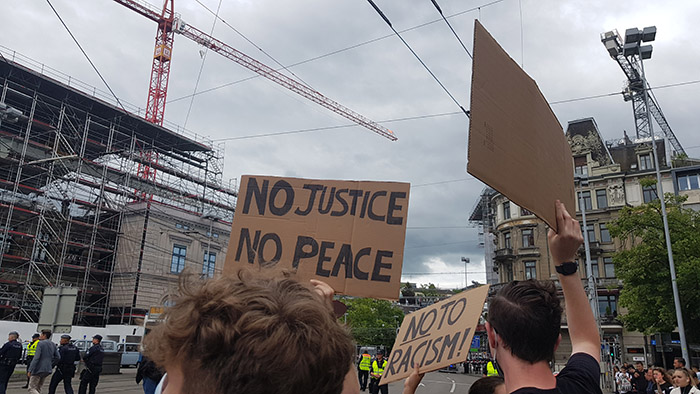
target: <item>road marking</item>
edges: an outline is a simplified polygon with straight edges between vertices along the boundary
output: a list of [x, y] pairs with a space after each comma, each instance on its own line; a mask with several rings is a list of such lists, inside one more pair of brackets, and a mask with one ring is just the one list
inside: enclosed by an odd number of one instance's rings
[[454, 393], [456, 386], [455, 380], [452, 379], [448, 377], [448, 379], [452, 382], [452, 386], [450, 392], [450, 393]]
[[423, 383], [419, 383], [419, 386], [421, 386], [425, 387], [425, 384]]

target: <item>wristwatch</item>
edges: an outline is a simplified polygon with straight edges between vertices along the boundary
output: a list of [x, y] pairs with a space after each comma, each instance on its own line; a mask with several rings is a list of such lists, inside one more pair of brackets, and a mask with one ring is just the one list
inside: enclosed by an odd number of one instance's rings
[[565, 262], [555, 267], [556, 271], [560, 274], [564, 276], [568, 276], [573, 274], [577, 272], [578, 268], [578, 263], [574, 261], [572, 262]]

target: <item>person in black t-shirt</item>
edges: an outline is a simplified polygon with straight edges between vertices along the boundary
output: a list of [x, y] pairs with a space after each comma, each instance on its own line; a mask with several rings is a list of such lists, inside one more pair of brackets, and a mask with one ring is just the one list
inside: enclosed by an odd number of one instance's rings
[[[513, 394], [564, 394], [593, 393], [602, 394], [599, 383], [600, 375], [600, 339], [594, 317], [580, 278], [576, 273], [577, 267], [575, 261], [578, 249], [583, 240], [579, 223], [571, 217], [562, 203], [558, 200], [555, 205], [558, 231], [550, 230], [548, 236], [550, 250], [566, 303], [567, 320], [572, 347], [572, 354], [565, 367], [555, 377], [548, 365], [561, 339], [560, 333], [562, 308], [553, 282], [539, 282], [535, 280], [507, 283], [490, 302], [486, 329], [493, 358], [505, 379], [506, 392]], [[407, 378], [404, 387], [404, 394], [413, 393], [421, 377], [416, 366], [413, 374]]]

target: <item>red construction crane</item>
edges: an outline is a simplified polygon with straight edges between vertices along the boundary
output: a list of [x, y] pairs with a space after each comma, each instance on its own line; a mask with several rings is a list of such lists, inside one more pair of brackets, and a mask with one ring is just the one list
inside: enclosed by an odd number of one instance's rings
[[137, 0], [113, 0], [116, 2], [158, 23], [158, 30], [152, 68], [150, 86], [145, 119], [162, 126], [167, 94], [167, 90], [174, 37], [174, 33], [180, 34], [213, 51], [302, 96], [344, 117], [353, 122], [393, 141], [398, 140], [392, 131], [328, 98], [305, 84], [281, 73], [252, 58], [221, 41], [183, 22], [174, 12], [174, 0], [165, 0], [163, 8], [160, 12], [150, 4]]

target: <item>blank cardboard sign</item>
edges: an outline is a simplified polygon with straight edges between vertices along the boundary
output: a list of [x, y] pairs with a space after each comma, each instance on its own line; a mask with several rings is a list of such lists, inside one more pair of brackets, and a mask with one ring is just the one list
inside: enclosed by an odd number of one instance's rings
[[246, 267], [262, 267], [295, 272], [299, 280], [318, 279], [327, 283], [338, 293], [356, 296], [396, 300], [399, 296], [410, 184], [393, 182], [318, 180], [245, 175], [242, 180], [223, 272], [226, 276]]
[[572, 212], [575, 208], [572, 153], [560, 124], [536, 84], [508, 55], [479, 22], [475, 21], [473, 66], [471, 96], [471, 115], [468, 148], [468, 172], [507, 197], [512, 202], [534, 213], [556, 231], [555, 200], [559, 199]]
[[389, 357], [388, 362], [380, 383], [385, 384], [405, 378], [412, 373], [414, 363], [418, 364], [420, 373], [435, 371], [454, 363], [465, 361], [468, 355], [472, 338], [482, 312], [489, 286], [484, 285], [479, 287], [460, 293], [440, 302], [412, 313], [405, 316]]

